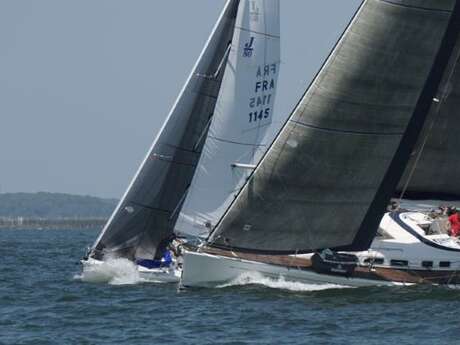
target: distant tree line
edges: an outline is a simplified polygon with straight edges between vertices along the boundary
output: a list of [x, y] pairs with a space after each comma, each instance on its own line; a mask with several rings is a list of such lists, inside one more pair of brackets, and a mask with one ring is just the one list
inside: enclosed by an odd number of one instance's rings
[[6, 217], [0, 217], [0, 229], [41, 229], [45, 230], [52, 229], [57, 229], [61, 230], [70, 229], [101, 229], [107, 220], [106, 218], [71, 218], [49, 219], [42, 218]]
[[83, 196], [55, 193], [38, 192], [40, 193], [4, 193], [0, 194], [0, 218], [14, 218], [21, 217], [31, 219], [68, 219], [72, 218], [85, 219], [107, 219], [115, 208], [117, 203], [117, 199], [106, 199], [89, 196]]

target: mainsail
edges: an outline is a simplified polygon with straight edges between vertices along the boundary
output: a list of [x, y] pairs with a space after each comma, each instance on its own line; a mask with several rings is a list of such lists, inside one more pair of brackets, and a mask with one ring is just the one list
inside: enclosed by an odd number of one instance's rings
[[455, 0], [365, 0], [344, 34], [259, 165], [208, 240], [210, 245], [235, 250], [275, 254], [308, 252], [325, 248], [355, 250], [368, 249], [387, 204], [401, 178], [432, 104], [437, 98], [437, 91], [459, 34], [460, 8]]
[[443, 77], [438, 99], [433, 105], [416, 147], [413, 151], [412, 156], [398, 188], [397, 196], [401, 196], [407, 199], [449, 199], [460, 200], [460, 185], [457, 181], [460, 174], [460, 161], [459, 157], [460, 143], [460, 122], [457, 117], [457, 112], [460, 107], [460, 67], [458, 63], [460, 58], [460, 39], [457, 39], [455, 48]]
[[175, 227], [175, 231], [189, 235], [207, 235], [228, 207], [268, 147], [265, 135], [272, 122], [277, 83], [280, 65], [280, 41], [279, 0], [242, 0], [239, 7], [232, 44], [214, 114], [199, 163], [182, 210]]
[[201, 55], [167, 119], [122, 199], [93, 246], [93, 255], [109, 253], [113, 253], [131, 258], [153, 258], [159, 244], [170, 237], [188, 187], [191, 181], [199, 159], [210, 120], [214, 113], [217, 99], [223, 78], [223, 70], [228, 54], [233, 34], [239, 2], [238, 0], [229, 0], [226, 5]]

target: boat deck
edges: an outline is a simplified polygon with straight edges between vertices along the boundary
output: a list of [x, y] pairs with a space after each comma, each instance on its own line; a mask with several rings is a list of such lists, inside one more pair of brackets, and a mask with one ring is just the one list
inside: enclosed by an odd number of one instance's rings
[[[452, 270], [442, 270], [419, 269], [373, 266], [361, 266], [357, 265], [352, 274], [349, 278], [356, 278], [405, 283], [414, 284], [460, 284], [460, 272]], [[296, 268], [302, 270], [314, 270], [311, 262], [308, 258], [285, 255], [266, 255], [236, 252], [210, 247], [202, 247], [200, 250], [204, 253], [230, 258], [234, 258], [268, 264], [281, 266], [289, 268]]]
[[236, 258], [244, 260], [254, 261], [269, 264], [278, 265], [286, 267], [299, 268], [305, 269], [306, 268], [311, 268], [312, 266], [311, 260], [307, 258], [291, 256], [287, 255], [266, 255], [237, 252], [208, 247], [203, 247], [202, 251], [209, 254], [217, 255], [232, 258]]

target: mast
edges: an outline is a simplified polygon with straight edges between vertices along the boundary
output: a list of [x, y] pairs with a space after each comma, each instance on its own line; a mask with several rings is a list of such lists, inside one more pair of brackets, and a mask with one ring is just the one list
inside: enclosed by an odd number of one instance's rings
[[402, 174], [439, 85], [453, 48], [452, 40], [458, 33], [458, 6], [456, 1], [425, 1], [422, 8], [416, 0], [395, 0], [389, 1], [367, 0], [363, 4], [328, 59], [267, 153], [218, 226], [208, 239], [210, 245], [229, 249], [259, 253], [279, 254], [309, 252], [326, 248], [356, 250], [365, 249], [375, 235], [380, 218]]
[[226, 5], [185, 85], [159, 133], [116, 209], [93, 246], [93, 255], [110, 253], [131, 258], [153, 258], [159, 244], [172, 235], [175, 222], [185, 194], [193, 176], [203, 145], [201, 138], [207, 130], [207, 125], [213, 114], [221, 85], [223, 74], [219, 68], [227, 58], [228, 45], [232, 38], [239, 0], [229, 0]]

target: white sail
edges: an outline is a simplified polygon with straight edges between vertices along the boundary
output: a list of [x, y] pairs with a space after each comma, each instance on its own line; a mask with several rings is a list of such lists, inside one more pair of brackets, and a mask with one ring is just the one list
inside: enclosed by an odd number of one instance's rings
[[280, 64], [280, 39], [279, 0], [242, 0], [239, 7], [233, 39], [222, 83], [214, 114], [199, 163], [177, 222], [175, 228], [175, 232], [198, 236], [206, 236], [219, 220], [267, 148], [263, 139], [272, 122], [276, 90]]

